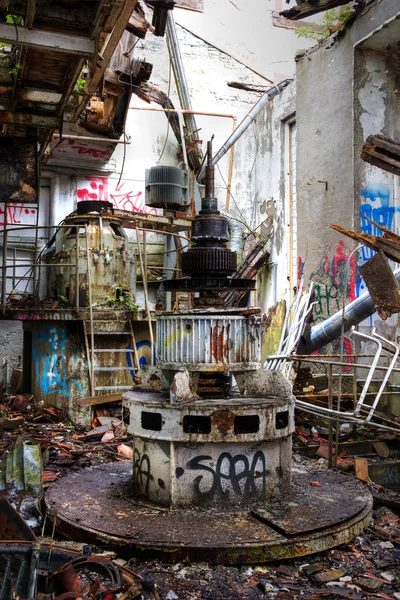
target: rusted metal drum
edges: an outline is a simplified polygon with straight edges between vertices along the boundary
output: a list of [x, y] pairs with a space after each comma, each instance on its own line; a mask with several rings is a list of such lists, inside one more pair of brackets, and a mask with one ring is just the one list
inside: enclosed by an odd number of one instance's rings
[[191, 311], [186, 313], [164, 314], [157, 319], [157, 334], [158, 366], [163, 369], [173, 371], [181, 370], [186, 368], [190, 371], [219, 372], [237, 372], [254, 370], [260, 367], [261, 338], [261, 329], [259, 316], [253, 315], [236, 315], [226, 312], [209, 310], [202, 312]]

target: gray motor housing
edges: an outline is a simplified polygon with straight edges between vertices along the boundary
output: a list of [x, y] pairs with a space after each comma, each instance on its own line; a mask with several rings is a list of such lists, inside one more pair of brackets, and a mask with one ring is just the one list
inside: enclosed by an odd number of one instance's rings
[[178, 167], [168, 166], [156, 166], [146, 169], [145, 180], [145, 205], [157, 208], [178, 208], [183, 209], [188, 208], [190, 204], [188, 190], [188, 173]]

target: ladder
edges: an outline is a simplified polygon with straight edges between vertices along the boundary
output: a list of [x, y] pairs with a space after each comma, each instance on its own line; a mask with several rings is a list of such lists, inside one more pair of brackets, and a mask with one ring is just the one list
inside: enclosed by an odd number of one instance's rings
[[[84, 336], [91, 394], [92, 396], [132, 390], [133, 382], [128, 385], [129, 379], [140, 367], [137, 353], [135, 337], [131, 320], [122, 321], [112, 320], [103, 320], [83, 321]], [[91, 339], [95, 343], [92, 349]], [[92, 365], [92, 356], [95, 360]]]

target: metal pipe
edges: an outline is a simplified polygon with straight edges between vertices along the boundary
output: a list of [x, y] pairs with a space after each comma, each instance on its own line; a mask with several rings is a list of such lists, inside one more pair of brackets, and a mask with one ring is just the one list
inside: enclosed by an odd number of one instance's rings
[[222, 215], [227, 219], [229, 226], [230, 239], [228, 243], [229, 248], [233, 251], [237, 253], [238, 257], [238, 261], [240, 265], [243, 248], [243, 240], [242, 236], [243, 232], [243, 228], [241, 224], [235, 219], [231, 218], [230, 214], [224, 211], [220, 211], [221, 215]]
[[[170, 59], [174, 74], [175, 81], [180, 103], [182, 108], [191, 111], [192, 107], [191, 102], [188, 84], [186, 78], [176, 30], [174, 18], [171, 11], [168, 11], [167, 18], [167, 42]], [[185, 115], [185, 124], [192, 141], [200, 139], [197, 132], [198, 130], [195, 118], [193, 114], [189, 113]]]
[[186, 115], [190, 115], [205, 116], [214, 117], [229, 118], [234, 121], [238, 120], [236, 116], [231, 114], [223, 113], [212, 112], [191, 110], [179, 109], [171, 109], [155, 107], [139, 106], [130, 106], [129, 110], [147, 111], [169, 113], [176, 113]]
[[[344, 320], [343, 332], [347, 331], [373, 314], [376, 310], [374, 302], [369, 293], [370, 292], [366, 292], [347, 305], [344, 312], [340, 310], [322, 323], [311, 328], [310, 336], [307, 340], [303, 338], [300, 342], [298, 349], [299, 353], [304, 354], [310, 354], [336, 339], [340, 336], [342, 327], [342, 320]], [[400, 284], [400, 269], [398, 269], [393, 273]]]
[[[290, 84], [294, 80], [290, 79], [286, 79], [272, 88], [262, 96], [227, 140], [213, 158], [212, 165], [215, 166], [219, 161], [237, 141], [247, 129], [270, 100]], [[205, 173], [205, 168], [204, 166], [199, 175], [198, 179], [200, 182], [203, 178]]]
[[123, 144], [130, 145], [131, 143], [130, 141], [126, 142], [125, 140], [119, 140], [107, 138], [99, 138], [91, 136], [68, 135], [63, 134], [62, 136], [58, 133], [53, 133], [53, 137], [64, 139], [69, 139], [74, 140], [95, 142], [104, 143]]

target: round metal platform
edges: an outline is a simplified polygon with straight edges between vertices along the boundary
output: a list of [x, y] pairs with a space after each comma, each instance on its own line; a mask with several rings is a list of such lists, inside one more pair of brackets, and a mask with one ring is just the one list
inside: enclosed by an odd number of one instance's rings
[[[366, 487], [354, 478], [326, 470], [308, 472], [296, 465], [293, 470], [293, 494], [283, 502], [234, 511], [191, 509], [171, 509], [152, 505], [134, 498], [132, 491], [132, 462], [126, 461], [97, 466], [68, 474], [51, 486], [44, 499], [49, 516], [56, 517], [57, 530], [73, 540], [116, 548], [121, 552], [145, 559], [156, 556], [168, 562], [190, 560], [205, 561], [216, 564], [238, 564], [270, 561], [296, 557], [322, 551], [348, 541], [360, 534], [370, 521], [372, 513], [372, 497]], [[322, 486], [310, 485], [317, 480]]]

